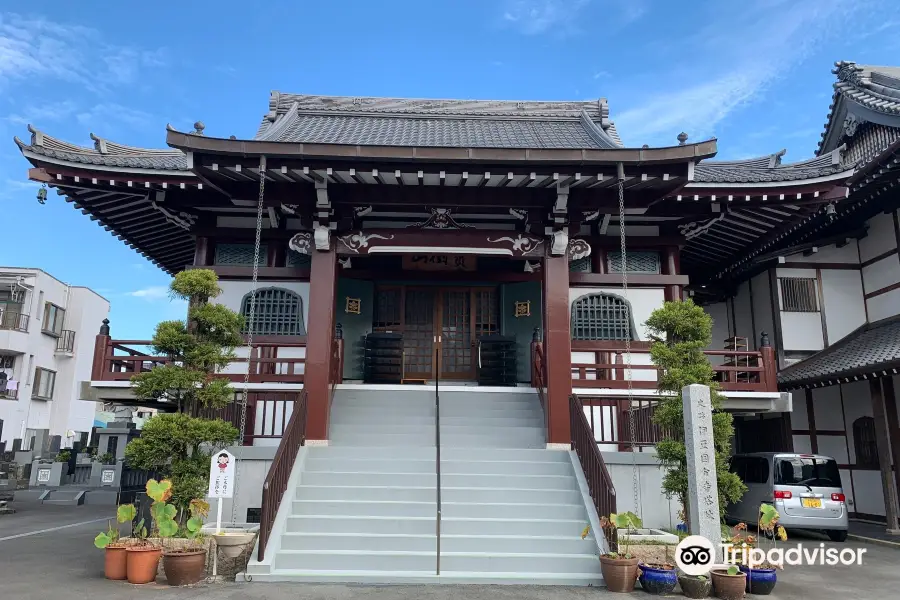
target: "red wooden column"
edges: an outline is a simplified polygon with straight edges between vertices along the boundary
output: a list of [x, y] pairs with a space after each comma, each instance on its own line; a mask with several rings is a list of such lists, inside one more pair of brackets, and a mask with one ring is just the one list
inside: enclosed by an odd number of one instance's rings
[[548, 442], [554, 444], [571, 444], [570, 430], [569, 397], [572, 392], [570, 320], [569, 315], [569, 272], [567, 255], [545, 257], [543, 272], [544, 322], [544, 350], [546, 366]]
[[332, 249], [326, 252], [314, 251], [311, 258], [310, 287], [307, 343], [304, 382], [304, 386], [308, 396], [308, 407], [306, 431], [308, 440], [323, 440], [327, 439], [330, 404], [330, 387], [329, 383], [332, 357], [332, 341], [334, 333], [334, 310], [336, 294], [337, 272], [336, 252]]

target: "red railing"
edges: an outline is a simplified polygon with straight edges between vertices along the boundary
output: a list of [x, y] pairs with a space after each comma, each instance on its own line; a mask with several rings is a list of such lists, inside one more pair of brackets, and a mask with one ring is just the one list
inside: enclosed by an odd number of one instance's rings
[[[244, 368], [234, 366], [243, 363], [248, 363], [250, 383], [300, 383], [304, 381], [306, 356], [298, 356], [300, 348], [305, 348], [305, 342], [261, 342], [253, 344], [249, 358], [237, 358], [222, 375], [235, 382], [242, 382], [244, 378]], [[149, 371], [155, 367], [172, 362], [170, 358], [152, 353], [150, 340], [112, 340], [108, 336], [98, 335], [96, 341], [92, 379], [96, 381], [126, 381], [136, 374]]]
[[582, 467], [588, 487], [590, 493], [599, 516], [606, 516], [616, 512], [616, 492], [612, 481], [585, 415], [583, 403], [574, 393], [570, 398], [570, 420], [572, 449], [576, 452]]
[[632, 406], [635, 425], [634, 445], [640, 450], [644, 447], [651, 447], [668, 436], [667, 432], [654, 423], [653, 417], [660, 400], [652, 398], [635, 398], [630, 401], [626, 398], [611, 398], [578, 396], [584, 408], [585, 417], [596, 444], [607, 445], [604, 449], [610, 451], [630, 451], [632, 446], [629, 410]]
[[541, 405], [546, 415], [546, 366], [543, 343], [538, 341], [532, 341], [532, 358], [531, 385], [537, 390]]
[[[773, 348], [765, 346], [758, 351], [740, 351], [724, 350], [704, 351], [712, 360], [716, 379], [722, 391], [777, 391], [777, 368]], [[624, 343], [616, 341], [572, 341], [572, 352], [593, 353], [593, 362], [581, 362], [573, 360], [572, 366], [573, 388], [585, 388], [627, 389], [628, 385], [626, 376]], [[650, 345], [645, 342], [633, 342], [632, 347], [631, 376], [633, 389], [657, 389], [657, 368], [650, 359]]]
[[300, 447], [305, 444], [306, 434], [307, 400], [306, 389], [300, 392], [273, 461], [270, 467], [263, 486], [259, 536], [258, 555], [257, 560], [262, 561], [264, 557], [267, 544], [281, 503], [287, 489], [288, 482]]

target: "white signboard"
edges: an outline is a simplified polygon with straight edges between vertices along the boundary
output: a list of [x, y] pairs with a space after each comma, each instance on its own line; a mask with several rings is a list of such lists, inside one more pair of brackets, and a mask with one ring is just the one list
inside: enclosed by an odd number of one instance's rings
[[232, 498], [235, 475], [235, 457], [225, 449], [214, 453], [211, 459], [208, 496], [212, 498]]

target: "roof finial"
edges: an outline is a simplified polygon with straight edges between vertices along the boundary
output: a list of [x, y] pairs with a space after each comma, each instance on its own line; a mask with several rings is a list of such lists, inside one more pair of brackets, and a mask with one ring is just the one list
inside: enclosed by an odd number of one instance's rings
[[679, 145], [685, 145], [685, 144], [688, 139], [688, 134], [684, 132], [680, 132], [682, 133], [678, 134], [677, 139], [679, 143]]
[[194, 123], [194, 126], [195, 130], [193, 133], [197, 135], [203, 135], [203, 131], [205, 127], [204, 123], [202, 121], [198, 121]]

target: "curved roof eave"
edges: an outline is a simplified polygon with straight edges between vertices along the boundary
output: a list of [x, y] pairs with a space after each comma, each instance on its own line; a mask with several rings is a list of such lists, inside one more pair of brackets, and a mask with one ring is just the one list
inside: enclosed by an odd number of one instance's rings
[[637, 164], [659, 164], [694, 161], [714, 156], [717, 151], [716, 139], [690, 144], [656, 148], [565, 149], [547, 148], [489, 148], [455, 147], [377, 146], [341, 144], [282, 142], [217, 138], [178, 131], [167, 125], [167, 144], [182, 151], [239, 156], [257, 156], [262, 155], [288, 157], [383, 160], [398, 161], [492, 162], [613, 164], [619, 162]]

